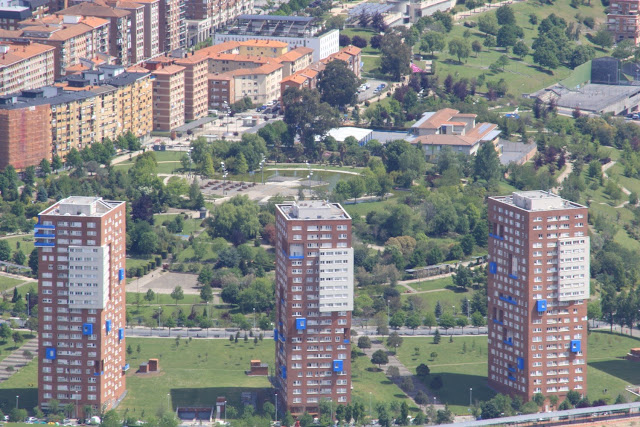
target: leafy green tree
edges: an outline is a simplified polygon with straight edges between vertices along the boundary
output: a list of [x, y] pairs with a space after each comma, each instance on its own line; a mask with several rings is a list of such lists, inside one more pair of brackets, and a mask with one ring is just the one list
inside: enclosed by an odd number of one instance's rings
[[38, 262], [39, 264], [38, 256], [38, 252], [37, 248], [34, 248], [31, 252], [29, 256], [28, 265], [31, 269], [33, 275], [36, 275], [38, 272]]
[[416, 369], [416, 375], [420, 376], [421, 377], [425, 377], [429, 375], [430, 374], [430, 370], [428, 366], [426, 364], [422, 363], [423, 364], [418, 365]]
[[357, 93], [359, 82], [358, 78], [348, 67], [348, 63], [339, 60], [329, 62], [326, 67], [320, 74], [317, 86], [321, 94], [321, 100], [336, 108], [343, 108], [348, 105], [354, 103], [357, 99]]
[[379, 368], [384, 364], [388, 364], [388, 357], [385, 351], [381, 350], [378, 350], [372, 354], [371, 362], [379, 366]]
[[365, 349], [371, 348], [371, 341], [369, 337], [365, 335], [364, 335], [360, 337], [359, 337], [357, 345], [358, 347], [359, 348], [364, 350]]
[[445, 48], [446, 44], [444, 34], [434, 31], [428, 31], [424, 36], [420, 48], [421, 51], [426, 51], [430, 52], [432, 57], [434, 57], [434, 51], [441, 51]]
[[[433, 337], [433, 343], [435, 344], [439, 344], [441, 340], [441, 335], [438, 329], [437, 328]], [[435, 360], [435, 357], [431, 357], [434, 358]]]
[[426, 326], [430, 328], [437, 325], [437, 320], [435, 314], [430, 312], [427, 312], [424, 317], [423, 322], [424, 326]]
[[471, 318], [472, 326], [477, 327], [485, 326], [486, 323], [484, 318], [480, 312], [476, 311], [472, 313]]
[[523, 32], [521, 28], [514, 25], [504, 25], [499, 29], [496, 39], [497, 45], [501, 47], [507, 47], [514, 46], [518, 40], [518, 38], [522, 36]]
[[211, 302], [213, 299], [213, 292], [211, 286], [208, 284], [204, 284], [201, 289], [200, 294], [200, 298], [206, 303]]
[[453, 281], [456, 286], [464, 288], [467, 288], [471, 286], [473, 282], [473, 277], [472, 272], [469, 268], [464, 266], [460, 266], [456, 271], [453, 277]]
[[11, 256], [11, 248], [9, 244], [6, 240], [0, 240], [0, 260], [3, 261], [9, 261]]
[[148, 289], [144, 297], [144, 298], [148, 303], [152, 303], [156, 298], [155, 292], [151, 289]]
[[312, 159], [320, 158], [322, 153], [315, 136], [322, 136], [330, 129], [336, 127], [339, 123], [339, 116], [337, 111], [326, 102], [322, 102], [318, 91], [306, 88], [301, 89], [293, 88], [288, 88], [283, 95], [283, 104], [285, 108], [284, 122], [286, 123], [290, 133], [292, 133], [291, 137], [297, 135], [302, 143], [305, 150], [305, 154]]
[[496, 16], [498, 24], [502, 26], [509, 25], [515, 25], [516, 21], [514, 12], [512, 8], [508, 5], [503, 5], [496, 10]]
[[389, 326], [393, 328], [399, 328], [404, 325], [406, 319], [406, 315], [403, 311], [399, 311], [392, 315], [392, 316], [389, 322]]
[[49, 175], [51, 172], [51, 166], [49, 162], [46, 158], [43, 158], [40, 163], [39, 165], [41, 174], [45, 177]]
[[495, 14], [488, 13], [481, 15], [478, 19], [478, 29], [482, 32], [486, 34], [496, 35], [499, 29], [499, 25]]
[[539, 407], [543, 407], [546, 399], [544, 395], [541, 393], [535, 393], [533, 396], [532, 401]]
[[401, 76], [407, 74], [409, 71], [409, 66], [411, 55], [411, 48], [408, 44], [404, 43], [400, 35], [390, 31], [383, 36], [381, 43], [381, 56], [380, 69], [382, 73], [390, 75], [396, 81], [400, 80]]
[[19, 249], [13, 254], [13, 262], [20, 265], [24, 265], [24, 264], [26, 260], [26, 255], [21, 251], [23, 250]]
[[453, 327], [457, 324], [453, 315], [449, 313], [443, 313], [440, 317], [438, 322], [439, 326], [444, 328], [446, 330], [445, 331]]
[[491, 143], [483, 143], [480, 147], [474, 159], [474, 177], [477, 179], [481, 179], [489, 183], [495, 182], [499, 179], [502, 172], [502, 169], [498, 155], [493, 144]]
[[603, 27], [594, 34], [591, 39], [592, 43], [598, 46], [604, 50], [608, 49], [612, 47], [614, 43], [614, 35], [605, 28], [607, 27]]
[[172, 292], [170, 293], [171, 298], [175, 300], [175, 304], [177, 305], [178, 301], [184, 299], [184, 292], [181, 286], [176, 286]]
[[456, 38], [457, 39], [450, 40], [448, 44], [449, 51], [450, 55], [458, 57], [458, 62], [462, 63], [462, 60], [468, 58], [470, 55], [471, 50], [469, 42], [467, 40]]
[[518, 40], [513, 47], [513, 53], [518, 56], [522, 60], [529, 52], [529, 47], [522, 40]]
[[482, 52], [482, 45], [478, 40], [474, 40], [471, 45], [472, 50], [475, 54], [476, 57], [478, 57], [478, 53]]

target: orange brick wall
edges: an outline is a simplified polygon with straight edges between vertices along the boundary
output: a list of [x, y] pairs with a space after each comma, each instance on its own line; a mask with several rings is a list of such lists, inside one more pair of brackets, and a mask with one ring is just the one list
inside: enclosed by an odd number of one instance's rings
[[0, 169], [4, 169], [7, 165], [11, 164], [18, 170], [22, 170], [31, 165], [37, 166], [44, 157], [50, 161], [52, 156], [51, 111], [49, 104], [30, 107], [7, 110], [0, 110]]

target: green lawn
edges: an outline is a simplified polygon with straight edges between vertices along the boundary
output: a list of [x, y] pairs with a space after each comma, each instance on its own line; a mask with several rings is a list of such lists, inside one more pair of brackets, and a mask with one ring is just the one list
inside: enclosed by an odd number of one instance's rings
[[447, 277], [433, 280], [426, 280], [421, 282], [411, 283], [408, 285], [419, 291], [424, 291], [440, 289], [445, 289], [453, 286], [453, 280], [451, 276]]
[[145, 258], [131, 257], [127, 257], [126, 260], [126, 267], [127, 271], [128, 269], [147, 265], [150, 261], [154, 260], [154, 257]]
[[[201, 223], [202, 225], [202, 219], [188, 219], [184, 221], [183, 230], [179, 234], [189, 235], [198, 231], [202, 230]], [[170, 221], [179, 215], [177, 214], [155, 214], [154, 217], [154, 225], [162, 225], [162, 223], [168, 220]]]
[[31, 412], [31, 411], [37, 404], [37, 358], [34, 358], [31, 362], [21, 369], [6, 381], [0, 383], [0, 408], [6, 415], [15, 407], [16, 395], [19, 396], [19, 404], [20, 408], [24, 408]]
[[[17, 279], [9, 277], [4, 276], [0, 276], [0, 293], [5, 291], [10, 288], [21, 285], [21, 284], [26, 283], [24, 280]], [[36, 282], [33, 282], [34, 286], [38, 286]]]
[[[126, 360], [133, 367], [127, 374], [127, 384], [128, 394], [118, 409], [140, 412], [145, 409], [146, 414], [155, 414], [159, 408], [166, 409], [167, 394], [170, 395], [172, 410], [179, 406], [214, 406], [217, 397], [224, 396], [235, 408], [240, 408], [240, 392], [253, 390], [261, 393], [270, 387], [267, 377], [248, 377], [243, 372], [249, 369], [250, 360], [258, 359], [270, 364], [270, 370], [273, 370], [274, 347], [272, 340], [265, 340], [254, 346], [253, 342], [245, 343], [241, 340], [237, 343], [231, 343], [227, 340], [194, 340], [189, 343], [183, 339], [178, 347], [174, 339], [155, 339], [131, 338], [126, 341], [134, 350], [140, 344], [141, 350], [139, 357], [136, 352]], [[150, 358], [158, 358], [161, 371], [159, 375], [143, 376], [135, 374], [138, 365]]]
[[[437, 345], [433, 344], [431, 338], [405, 338], [402, 346], [398, 348], [398, 356], [400, 360], [411, 372], [415, 372], [415, 368], [422, 363], [427, 364], [431, 371], [431, 377], [438, 375], [442, 377], [444, 386], [436, 392], [439, 400], [448, 404], [453, 412], [460, 415], [468, 414], [467, 410], [469, 406], [469, 388], [473, 388], [473, 400], [488, 400], [495, 394], [487, 387], [486, 382], [488, 368], [487, 361], [487, 337], [455, 337], [453, 343], [449, 343], [449, 337], [443, 336], [442, 341]], [[438, 355], [432, 360], [430, 356], [433, 351]]]
[[356, 204], [343, 204], [343, 206], [349, 215], [353, 217], [361, 216], [365, 216], [371, 211], [379, 211], [384, 209], [385, 207], [393, 205], [397, 203], [397, 197], [391, 197], [381, 201], [371, 201], [363, 202]]
[[[567, 78], [574, 72], [563, 65], [552, 71], [542, 70], [533, 63], [532, 51], [522, 61], [509, 54], [510, 61], [503, 72], [493, 73], [489, 71], [489, 65], [496, 61], [505, 51], [501, 48], [492, 48], [488, 50], [483, 46], [483, 51], [479, 53], [477, 57], [473, 54], [462, 63], [458, 62], [457, 58], [445, 52], [437, 54], [436, 72], [442, 82], [449, 73], [459, 78], [477, 78], [482, 74], [486, 74], [488, 80], [496, 81], [503, 78], [509, 86], [509, 91], [515, 95], [532, 92]], [[578, 12], [584, 17], [593, 17], [596, 21], [596, 29], [605, 19], [603, 8], [600, 3], [592, 2], [592, 6], [581, 6], [577, 9], [570, 7], [570, 0], [558, 0], [551, 5], [538, 2], [520, 2], [511, 5], [515, 15], [517, 23], [524, 31], [523, 41], [530, 47], [538, 32], [528, 21], [530, 14], [535, 13], [540, 20], [553, 13], [569, 22], [575, 22], [575, 16]], [[465, 21], [477, 21], [482, 14], [478, 14], [458, 22], [447, 36], [447, 41], [456, 38], [463, 39], [463, 34], [467, 28], [461, 24]], [[467, 40], [471, 43], [476, 40], [482, 42], [485, 36], [476, 29], [471, 29], [471, 35]], [[586, 39], [584, 30], [580, 39], [581, 44], [592, 45]], [[596, 49], [596, 56], [603, 56], [607, 53]], [[493, 9], [486, 13], [496, 13]]]
[[352, 396], [352, 400], [356, 401], [360, 399], [365, 406], [367, 416], [369, 413], [370, 398], [375, 417], [375, 409], [378, 403], [388, 403], [394, 400], [406, 400], [412, 411], [418, 409], [415, 405], [397, 386], [388, 379], [384, 373], [385, 368], [383, 365], [382, 370], [378, 370], [377, 366], [372, 364], [369, 358], [363, 355], [352, 361], [352, 383], [353, 387]]
[[9, 243], [11, 250], [11, 255], [19, 248], [27, 257], [27, 261], [30, 254], [34, 248], [34, 239], [32, 235], [24, 235], [22, 236], [18, 236], [2, 239]]
[[[438, 374], [442, 375], [444, 387], [437, 391], [439, 399], [449, 404], [452, 410], [458, 414], [466, 414], [468, 406], [469, 388], [473, 388], [473, 400], [488, 400], [494, 393], [486, 387], [487, 366], [487, 344], [486, 337], [455, 337], [452, 344], [447, 336], [443, 336], [441, 343], [437, 345], [433, 344], [431, 338], [405, 338], [403, 344], [398, 350], [398, 358], [412, 373], [421, 362], [427, 364], [431, 371], [431, 376]], [[611, 334], [605, 331], [592, 331], [588, 338], [587, 367], [588, 395], [591, 400], [606, 398], [611, 404], [620, 393], [629, 401], [634, 401], [636, 397], [625, 391], [626, 385], [640, 385], [640, 372], [637, 368], [637, 363], [624, 359], [630, 348], [640, 347], [640, 338]], [[435, 351], [438, 356], [432, 359], [430, 354]]]
[[430, 311], [433, 312], [438, 301], [440, 302], [443, 312], [448, 312], [453, 314], [453, 307], [455, 306], [456, 313], [460, 315], [461, 300], [466, 297], [471, 300], [474, 290], [472, 289], [460, 290], [442, 289], [444, 290], [418, 294], [406, 293], [401, 294], [401, 299], [404, 303], [411, 295], [416, 296], [423, 300], [424, 304], [424, 312]]

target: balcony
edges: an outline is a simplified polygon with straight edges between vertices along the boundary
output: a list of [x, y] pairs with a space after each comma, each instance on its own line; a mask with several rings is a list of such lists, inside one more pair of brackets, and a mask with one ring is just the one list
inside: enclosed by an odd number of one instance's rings
[[509, 339], [503, 340], [503, 343], [507, 344], [505, 345], [513, 346], [513, 342], [512, 338], [507, 338]]
[[496, 239], [501, 240], [501, 242], [505, 238], [498, 235], [491, 233], [489, 233], [489, 236]]
[[505, 323], [499, 320], [494, 318], [495, 319], [492, 319], [494, 323], [501, 325], [505, 325], [503, 324]]
[[56, 243], [52, 242], [41, 242], [35, 241], [34, 244], [35, 247], [54, 247]]
[[517, 301], [510, 296], [500, 296], [499, 299], [505, 302], [515, 305], [517, 305]]

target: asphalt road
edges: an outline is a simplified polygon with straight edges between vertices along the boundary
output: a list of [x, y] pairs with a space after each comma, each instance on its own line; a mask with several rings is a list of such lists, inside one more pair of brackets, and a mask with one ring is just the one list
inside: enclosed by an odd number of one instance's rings
[[[170, 330], [166, 328], [126, 327], [126, 333], [128, 337], [178, 337], [185, 338], [190, 337], [195, 338], [226, 339], [240, 331], [240, 336], [243, 337], [245, 332], [235, 328], [211, 328], [208, 331], [200, 328], [184, 328], [177, 327]], [[460, 336], [475, 336], [487, 334], [487, 327], [478, 327], [468, 326], [463, 328], [457, 327], [447, 330], [440, 328], [432, 327], [434, 328], [421, 327], [414, 330], [404, 327], [397, 329], [391, 329], [390, 332], [398, 332], [399, 335], [407, 337], [429, 336], [434, 334], [437, 328], [444, 338], [449, 335]], [[377, 336], [376, 326], [355, 326], [351, 329], [359, 335]], [[254, 329], [254, 334], [263, 333], [264, 339], [273, 339], [273, 330], [261, 331]], [[595, 321], [595, 328], [608, 328], [608, 324], [600, 321]], [[590, 327], [593, 327], [593, 322], [589, 321]]]

